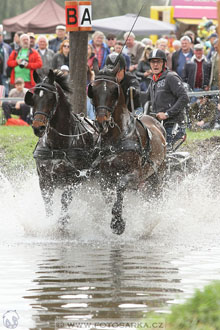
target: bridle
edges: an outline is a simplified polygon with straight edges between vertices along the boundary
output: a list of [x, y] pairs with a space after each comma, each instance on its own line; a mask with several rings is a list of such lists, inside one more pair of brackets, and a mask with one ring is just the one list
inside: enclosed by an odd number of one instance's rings
[[56, 83], [55, 81], [55, 85], [51, 85], [43, 81], [43, 82], [37, 84], [37, 85], [30, 89], [30, 90], [33, 89], [34, 91], [38, 89], [41, 90], [51, 93], [55, 94], [56, 100], [55, 104], [52, 110], [48, 114], [42, 111], [36, 111], [34, 114], [34, 119], [35, 121], [39, 121], [39, 120], [35, 118], [36, 115], [42, 115], [44, 116], [50, 121], [54, 114], [55, 113], [57, 104], [59, 99], [59, 95], [57, 89]]
[[[112, 83], [116, 85], [118, 90], [118, 97], [120, 94], [120, 88], [119, 84], [116, 81], [104, 78], [105, 77], [97, 77], [94, 82], [102, 81], [107, 82], [108, 82]], [[100, 105], [94, 108], [97, 110], [100, 109], [105, 109], [111, 113], [111, 115], [113, 114], [115, 106], [116, 108], [118, 101], [118, 99], [114, 105], [114, 107], [110, 107], [106, 105]]]
[[[115, 79], [114, 77], [111, 81], [108, 76], [107, 78], [103, 77], [96, 77], [96, 78], [93, 83], [95, 82], [102, 81], [109, 83], [108, 82], [112, 83], [116, 85], [118, 90], [118, 98], [115, 103], [112, 107], [105, 105], [97, 105], [99, 106], [95, 107], [95, 110], [102, 109], [104, 109], [110, 112], [110, 120], [107, 122], [109, 126], [110, 127], [112, 128], [117, 127], [117, 128], [121, 134], [121, 130], [118, 124], [115, 122], [113, 117], [112, 116], [114, 112], [116, 106], [117, 106], [120, 94], [120, 87], [119, 83], [115, 81]], [[93, 84], [90, 85], [93, 86]]]
[[[51, 85], [43, 81], [44, 82], [39, 83], [29, 90], [33, 89], [34, 91], [37, 89], [41, 90], [55, 94], [56, 100], [56, 101], [52, 110], [50, 110], [49, 114], [39, 110], [34, 113], [34, 120], [42, 122], [41, 120], [35, 118], [36, 115], [41, 115], [45, 116], [48, 120], [48, 122], [44, 122], [45, 125], [49, 125], [48, 124], [54, 115], [56, 110], [59, 99], [59, 93], [57, 89], [57, 84], [58, 83], [54, 82], [54, 85]], [[71, 134], [63, 134], [57, 131], [55, 128], [51, 127], [55, 133], [63, 137], [76, 137], [78, 138], [83, 135], [88, 134], [88, 132], [92, 134], [88, 129], [84, 132], [83, 133]], [[75, 121], [82, 124], [81, 120], [79, 119], [77, 115], [73, 113], [73, 114], [75, 117]]]

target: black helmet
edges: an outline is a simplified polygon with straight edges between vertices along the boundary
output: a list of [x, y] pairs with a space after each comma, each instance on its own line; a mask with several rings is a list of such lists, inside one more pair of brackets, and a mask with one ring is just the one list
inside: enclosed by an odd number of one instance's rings
[[166, 55], [164, 51], [159, 49], [154, 49], [150, 54], [148, 59], [149, 61], [153, 59], [163, 59], [163, 61], [167, 61]]
[[115, 52], [112, 53], [107, 56], [105, 64], [107, 65], [116, 66], [118, 62], [120, 65], [120, 70], [123, 69], [125, 69], [126, 65], [125, 59], [123, 55], [121, 54], [119, 54]]

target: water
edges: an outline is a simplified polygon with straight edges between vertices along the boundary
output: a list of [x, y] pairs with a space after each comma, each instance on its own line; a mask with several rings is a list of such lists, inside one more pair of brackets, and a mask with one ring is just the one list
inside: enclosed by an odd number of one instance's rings
[[[111, 218], [110, 208], [106, 206], [97, 187], [88, 185], [79, 188], [71, 205], [71, 221], [67, 236], [63, 237], [57, 228], [56, 221], [59, 211], [59, 193], [55, 195], [56, 204], [54, 216], [48, 219], [45, 215], [36, 172], [26, 175], [25, 179], [21, 177], [9, 181], [1, 173], [0, 194], [1, 220], [0, 243], [0, 328], [4, 329], [5, 319], [10, 317], [11, 311], [16, 311], [18, 320], [17, 329], [68, 329], [67, 322], [80, 322], [74, 329], [80, 328], [84, 322], [87, 328], [119, 328], [119, 322], [130, 322], [128, 327], [132, 328], [132, 321], [142, 320], [151, 310], [162, 314], [168, 312], [171, 305], [180, 303], [193, 294], [195, 288], [202, 288], [211, 281], [220, 278], [220, 263], [219, 259], [220, 247], [219, 239], [220, 229], [220, 216], [219, 212], [220, 196], [218, 189], [218, 173], [211, 174], [210, 164], [206, 163], [197, 174], [190, 175], [178, 184], [172, 184], [166, 189], [163, 198], [153, 203], [148, 203], [135, 193], [126, 193], [124, 213], [127, 223], [125, 233], [119, 237], [112, 234], [109, 226]], [[111, 327], [108, 322], [117, 322]]]

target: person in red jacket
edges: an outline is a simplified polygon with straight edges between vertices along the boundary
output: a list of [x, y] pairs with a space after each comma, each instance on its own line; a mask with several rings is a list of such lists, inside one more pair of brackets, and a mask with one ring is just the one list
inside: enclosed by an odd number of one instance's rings
[[43, 63], [41, 57], [38, 52], [34, 49], [30, 47], [30, 37], [26, 34], [20, 35], [20, 41], [21, 47], [17, 50], [13, 50], [9, 57], [8, 62], [7, 61], [8, 66], [12, 68], [10, 79], [10, 83], [11, 87], [14, 87], [15, 81], [18, 78], [22, 78], [25, 83], [25, 88], [31, 88], [35, 86], [35, 83], [33, 78], [33, 74], [34, 70], [41, 68]]

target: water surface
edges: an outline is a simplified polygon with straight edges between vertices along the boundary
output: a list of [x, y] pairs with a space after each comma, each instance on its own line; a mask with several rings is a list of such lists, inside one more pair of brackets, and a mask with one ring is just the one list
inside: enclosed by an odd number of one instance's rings
[[108, 322], [118, 322], [114, 327], [121, 322], [141, 321], [151, 310], [163, 314], [169, 312], [171, 305], [180, 303], [193, 294], [195, 288], [202, 288], [211, 281], [220, 278], [219, 244], [220, 225], [218, 180], [215, 172], [214, 176], [205, 168], [198, 174], [191, 175], [178, 184], [174, 184], [167, 188], [163, 197], [153, 203], [146, 202], [136, 193], [126, 193], [124, 212], [127, 221], [126, 232], [119, 237], [112, 234], [109, 226], [111, 218], [110, 208], [106, 206], [99, 191], [98, 187], [89, 185], [81, 187], [75, 195], [71, 207], [71, 220], [68, 230], [68, 235], [62, 236], [57, 227], [57, 219], [59, 212], [59, 191], [55, 197], [55, 213], [53, 217], [46, 218], [38, 184], [38, 179], [35, 173], [28, 174], [25, 179], [15, 178], [12, 184], [1, 174], [0, 195], [1, 217], [0, 248], [0, 328], [4, 328], [3, 317], [7, 311], [15, 311], [19, 317], [17, 329], [68, 329], [66, 321], [81, 322], [73, 328], [81, 328], [84, 322], [87, 328], [111, 328]]

